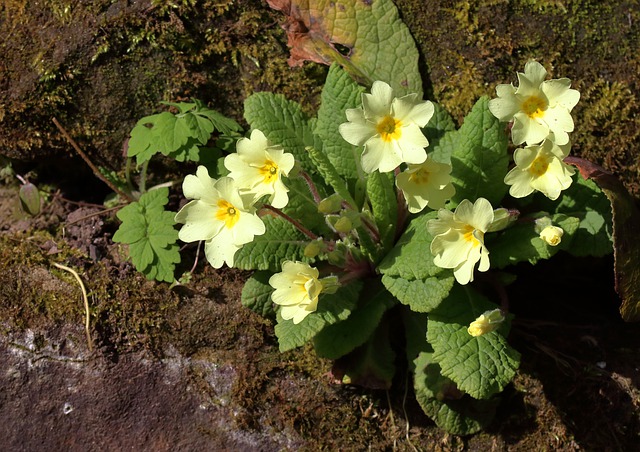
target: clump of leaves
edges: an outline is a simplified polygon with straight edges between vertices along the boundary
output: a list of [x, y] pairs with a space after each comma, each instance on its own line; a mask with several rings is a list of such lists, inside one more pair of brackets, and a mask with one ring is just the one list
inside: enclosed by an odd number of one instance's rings
[[176, 108], [178, 113], [163, 112], [145, 117], [139, 120], [131, 132], [128, 148], [128, 157], [135, 157], [138, 165], [148, 161], [153, 155], [160, 153], [181, 162], [188, 161], [201, 161], [201, 150], [214, 152], [214, 148], [207, 148], [206, 146], [215, 130], [223, 136], [231, 136], [242, 129], [235, 121], [207, 107], [199, 100], [192, 103], [182, 103], [162, 102], [165, 104]]
[[160, 281], [173, 282], [175, 265], [180, 262], [179, 248], [177, 244], [178, 234], [174, 226], [174, 212], [165, 211], [164, 207], [168, 201], [168, 188], [159, 188], [147, 192], [141, 196], [139, 200], [128, 205], [118, 211], [117, 216], [122, 223], [112, 238], [114, 242], [127, 244], [129, 248], [129, 255], [136, 269], [148, 278]]

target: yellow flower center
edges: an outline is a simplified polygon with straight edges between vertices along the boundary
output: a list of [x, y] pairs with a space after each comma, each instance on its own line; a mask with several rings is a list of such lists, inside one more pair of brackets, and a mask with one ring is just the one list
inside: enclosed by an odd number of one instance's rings
[[277, 164], [273, 161], [269, 159], [267, 159], [262, 167], [259, 168], [259, 173], [264, 179], [264, 184], [272, 184], [277, 179], [278, 175], [278, 168]]
[[544, 112], [547, 108], [547, 102], [543, 99], [536, 96], [530, 96], [523, 102], [522, 107], [522, 111], [526, 113], [531, 119], [542, 117], [544, 114]]
[[217, 202], [218, 209], [215, 214], [216, 219], [220, 221], [224, 221], [227, 228], [231, 228], [239, 221], [240, 213], [232, 204], [225, 200], [222, 199]]
[[462, 231], [464, 241], [471, 242], [472, 246], [475, 247], [480, 245], [480, 241], [474, 236], [474, 232], [477, 230], [472, 226], [470, 225], [466, 225]]
[[428, 170], [424, 168], [420, 168], [409, 176], [409, 180], [418, 185], [424, 185], [428, 183], [430, 178], [430, 174], [431, 174]]
[[535, 177], [539, 177], [546, 173], [549, 165], [549, 161], [542, 155], [538, 155], [529, 168], [529, 172]]
[[384, 142], [388, 142], [394, 140], [398, 140], [401, 135], [401, 130], [402, 122], [399, 120], [389, 115], [388, 115], [378, 122], [376, 126], [376, 130], [380, 135]]

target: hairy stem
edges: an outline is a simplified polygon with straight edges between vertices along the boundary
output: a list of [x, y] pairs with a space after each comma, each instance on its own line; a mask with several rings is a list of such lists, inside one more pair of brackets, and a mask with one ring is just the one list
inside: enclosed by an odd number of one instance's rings
[[303, 170], [300, 169], [299, 172], [300, 176], [303, 178], [307, 185], [311, 194], [312, 194], [314, 200], [318, 205], [322, 200], [322, 199], [314, 183], [308, 173], [307, 173]]
[[317, 235], [305, 227], [299, 222], [283, 212], [279, 209], [272, 206], [268, 204], [264, 204], [263, 208], [268, 210], [284, 219], [296, 227], [300, 231], [312, 240], [315, 240], [319, 237]]

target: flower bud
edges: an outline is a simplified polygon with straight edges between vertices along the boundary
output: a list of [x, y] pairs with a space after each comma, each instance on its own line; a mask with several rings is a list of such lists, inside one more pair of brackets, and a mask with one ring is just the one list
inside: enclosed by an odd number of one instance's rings
[[506, 228], [513, 222], [517, 220], [520, 212], [514, 209], [512, 210], [504, 208], [499, 208], [494, 210], [494, 219], [487, 230], [487, 232], [493, 232], [500, 231]]
[[562, 236], [563, 236], [564, 232], [562, 228], [555, 226], [546, 226], [540, 233], [540, 237], [544, 242], [550, 246], [556, 246], [560, 244]]
[[337, 276], [330, 276], [319, 279], [322, 285], [322, 293], [332, 294], [336, 292], [340, 286], [340, 282]]
[[318, 205], [318, 212], [325, 214], [330, 214], [338, 212], [341, 209], [342, 199], [338, 194], [335, 193], [330, 196], [322, 200]]
[[470, 324], [467, 330], [471, 336], [477, 337], [496, 330], [505, 319], [504, 315], [500, 309], [496, 309], [494, 310], [486, 311]]
[[342, 233], [346, 233], [350, 232], [353, 227], [351, 220], [347, 217], [346, 216], [342, 216], [335, 222], [334, 227], [338, 232]]
[[321, 252], [322, 248], [321, 244], [317, 241], [313, 241], [309, 243], [308, 243], [305, 248], [303, 252], [305, 257], [312, 258], [316, 257], [320, 252]]

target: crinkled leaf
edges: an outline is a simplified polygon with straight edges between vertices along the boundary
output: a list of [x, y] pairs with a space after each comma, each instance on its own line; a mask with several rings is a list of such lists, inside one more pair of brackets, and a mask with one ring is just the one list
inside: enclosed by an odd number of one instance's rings
[[438, 364], [434, 361], [432, 352], [421, 352], [414, 361], [415, 372], [414, 379], [414, 389], [417, 400], [425, 413], [441, 428], [452, 434], [459, 435], [469, 435], [477, 432], [488, 426], [494, 418], [499, 399], [494, 397], [488, 400], [478, 400], [460, 392], [453, 381], [442, 375]]
[[346, 182], [339, 174], [326, 155], [322, 150], [312, 147], [308, 149], [308, 155], [319, 173], [327, 183], [330, 186], [349, 204], [355, 208], [356, 204], [349, 191]]
[[416, 279], [408, 280], [398, 276], [383, 275], [382, 281], [386, 288], [401, 302], [411, 307], [411, 309], [417, 312], [429, 312], [438, 306], [443, 299], [446, 298], [453, 285], [455, 280], [451, 272], [447, 272], [435, 277], [430, 277], [423, 279]]
[[242, 305], [265, 317], [271, 318], [275, 318], [275, 314], [274, 305], [272, 301], [271, 295], [275, 289], [269, 284], [269, 280], [273, 273], [265, 271], [257, 271], [247, 279], [242, 289], [241, 300]]
[[324, 145], [323, 150], [340, 176], [348, 180], [358, 178], [356, 160], [361, 158], [363, 148], [359, 146], [354, 146], [345, 141], [339, 133], [340, 124], [347, 122], [345, 109], [354, 108], [361, 104], [361, 95], [364, 91], [340, 66], [333, 64], [330, 69], [321, 95], [321, 103], [318, 113], [318, 120], [314, 131], [321, 139]]
[[427, 328], [427, 339], [434, 349], [433, 360], [440, 365], [442, 375], [451, 379], [459, 389], [478, 399], [486, 399], [499, 392], [511, 381], [519, 364], [520, 354], [508, 345], [506, 338], [511, 324], [508, 319], [496, 330], [476, 337], [469, 335], [467, 329], [471, 322], [484, 312], [498, 307], [470, 287], [455, 285], [448, 298], [430, 313]]
[[[288, 179], [284, 182], [289, 189], [289, 201], [282, 211], [293, 218], [303, 222], [306, 227], [318, 233], [331, 233], [326, 224], [324, 215], [319, 212], [317, 205], [306, 184], [303, 179], [298, 177]], [[316, 184], [316, 188], [320, 192], [320, 196], [325, 196], [325, 190], [320, 184]]]
[[315, 143], [308, 117], [303, 113], [300, 104], [286, 99], [283, 95], [265, 92], [251, 94], [244, 102], [244, 117], [253, 129], [260, 129], [272, 144], [278, 144], [284, 147], [285, 151], [291, 153], [307, 172], [314, 170], [305, 148], [310, 145], [314, 147]]
[[583, 178], [593, 180], [607, 197], [611, 205], [612, 215], [612, 232], [614, 253], [615, 283], [616, 290], [622, 300], [620, 311], [624, 320], [629, 321], [640, 321], [640, 265], [640, 241], [636, 239], [640, 227], [640, 214], [633, 198], [620, 181], [614, 175], [600, 167], [588, 161], [571, 156], [564, 161], [577, 166]]
[[493, 205], [497, 205], [507, 192], [508, 186], [503, 181], [508, 169], [509, 161], [507, 150], [508, 141], [503, 125], [488, 109], [489, 98], [483, 96], [476, 103], [469, 114], [465, 117], [464, 122], [456, 134], [455, 143], [451, 154], [452, 174], [452, 181], [456, 191], [452, 201], [458, 203], [465, 198], [473, 202], [480, 197], [484, 197]]
[[362, 281], [356, 281], [341, 287], [333, 294], [320, 293], [317, 311], [306, 316], [299, 324], [294, 324], [292, 320], [283, 320], [278, 311], [277, 319], [278, 323], [275, 327], [275, 333], [278, 338], [280, 352], [283, 352], [303, 345], [310, 340], [319, 332], [327, 326], [346, 319], [350, 314], [357, 302], [362, 285]]
[[133, 265], [149, 279], [155, 279], [159, 281], [173, 282], [175, 264], [180, 262], [179, 248], [177, 244], [178, 232], [174, 227], [174, 213], [165, 211], [164, 206], [168, 201], [168, 188], [161, 188], [144, 193], [139, 200], [126, 206], [117, 213], [117, 217], [123, 222], [112, 238], [114, 242], [129, 244], [129, 252]]
[[527, 261], [534, 265], [539, 259], [548, 259], [561, 250], [566, 250], [570, 248], [575, 234], [581, 221], [575, 217], [570, 217], [563, 214], [556, 214], [551, 216], [553, 225], [561, 227], [564, 232], [560, 244], [556, 246], [550, 246], [540, 238], [535, 229], [535, 221], [520, 221], [507, 229], [496, 234], [486, 235], [486, 245], [490, 252], [490, 268], [501, 268], [521, 262]]
[[329, 0], [268, 0], [269, 6], [288, 15], [288, 22], [285, 26], [288, 36], [288, 43], [291, 48], [290, 65], [298, 65], [307, 60], [328, 64], [336, 62], [343, 66], [346, 71], [366, 84], [370, 84], [375, 80], [381, 80], [390, 84], [399, 96], [412, 92], [422, 96], [422, 82], [418, 67], [419, 54], [409, 30], [399, 17], [397, 9], [392, 0], [381, 0], [350, 2], [336, 2]]
[[310, 239], [295, 228], [292, 224], [281, 218], [268, 215], [262, 218], [266, 227], [265, 235], [255, 236], [253, 241], [245, 245], [236, 252], [234, 259], [234, 267], [246, 270], [269, 270], [273, 272], [279, 272], [282, 261], [286, 260], [310, 262], [310, 259], [304, 256], [304, 250]]
[[390, 173], [381, 173], [376, 171], [369, 175], [367, 179], [367, 194], [371, 205], [372, 211], [380, 237], [380, 242], [384, 250], [388, 251], [393, 245], [398, 217], [398, 204], [396, 192], [394, 186], [394, 176]]
[[[429, 142], [429, 150], [434, 149], [447, 132], [455, 131], [455, 124], [450, 114], [439, 104], [434, 102], [434, 113], [433, 115], [423, 130], [423, 132]], [[449, 161], [448, 155], [445, 161]]]
[[389, 389], [395, 372], [395, 353], [391, 347], [388, 322], [383, 320], [365, 343], [348, 354], [335, 362], [332, 371], [333, 376], [346, 384], [353, 384], [372, 389]]
[[367, 284], [360, 297], [359, 305], [347, 319], [326, 327], [314, 337], [314, 348], [319, 356], [331, 359], [337, 359], [366, 342], [376, 328], [385, 312], [397, 302], [379, 283], [374, 285]]
[[419, 216], [413, 219], [395, 246], [379, 265], [378, 269], [383, 275], [382, 281], [386, 288], [404, 304], [408, 305], [417, 312], [429, 312], [434, 308], [446, 297], [454, 282], [454, 278], [451, 270], [440, 268], [434, 264], [430, 248], [432, 237], [427, 230], [427, 222], [437, 217], [437, 212], [433, 211]]

